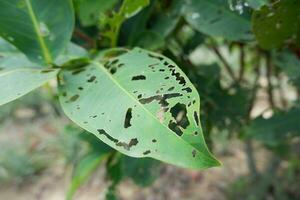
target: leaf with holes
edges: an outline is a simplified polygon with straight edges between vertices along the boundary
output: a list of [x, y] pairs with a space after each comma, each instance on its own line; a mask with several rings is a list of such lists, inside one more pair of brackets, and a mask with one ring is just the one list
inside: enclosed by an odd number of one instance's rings
[[0, 35], [13, 44], [24, 53], [33, 61], [40, 63], [52, 63], [55, 57], [59, 55], [63, 49], [68, 43], [71, 37], [74, 25], [74, 20], [72, 2], [69, 0], [9, 0], [11, 1], [4, 0], [0, 0]]
[[125, 154], [134, 157], [150, 157], [180, 166], [192, 168], [206, 168], [219, 165], [218, 161], [209, 153], [204, 140], [199, 119], [199, 96], [194, 87], [182, 71], [169, 59], [161, 55], [137, 48], [112, 59], [104, 65], [94, 62], [82, 69], [63, 71], [59, 82], [60, 102], [67, 116], [81, 127], [94, 134], [100, 139], [112, 147]]
[[189, 24], [199, 31], [212, 36], [216, 36], [223, 37], [230, 40], [249, 40], [253, 38], [251, 30], [251, 25], [250, 20], [246, 14], [240, 14], [229, 9], [229, 6], [222, 0], [207, 0], [203, 1], [195, 0], [191, 0], [185, 4], [183, 11], [185, 18]]
[[53, 78], [57, 75], [58, 70], [52, 69], [46, 69], [26, 68], [19, 68], [15, 69], [7, 69], [1, 70], [0, 75], [0, 105], [2, 105], [9, 102], [14, 100], [20, 97], [37, 88]]

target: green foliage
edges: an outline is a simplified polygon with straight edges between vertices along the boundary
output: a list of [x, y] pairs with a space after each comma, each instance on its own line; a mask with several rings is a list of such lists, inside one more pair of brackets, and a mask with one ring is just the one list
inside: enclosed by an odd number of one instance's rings
[[68, 0], [55, 0], [51, 1], [47, 0], [11, 0], [13, 1], [0, 0], [0, 35], [23, 52], [33, 61], [43, 63], [51, 64], [54, 58], [58, 56], [69, 41], [73, 30], [74, 24], [73, 10], [71, 2]]
[[96, 25], [101, 15], [101, 13], [104, 13], [110, 10], [115, 6], [118, 1], [119, 0], [74, 0], [75, 4], [76, 9], [77, 7], [79, 19], [82, 25], [85, 26], [89, 26]]
[[[51, 79], [55, 78], [57, 74], [58, 70], [52, 69], [37, 69], [23, 68], [19, 68], [17, 69], [9, 69], [3, 70], [0, 74], [0, 85], [1, 89], [0, 100], [0, 105], [1, 105], [5, 104], [22, 96], [44, 84]], [[24, 82], [19, 81], [15, 81], [20, 79], [24, 81]]]
[[[254, 185], [250, 177], [239, 183], [253, 194], [281, 197], [278, 168], [282, 158], [286, 160], [294, 159], [293, 146], [300, 132], [299, 121], [300, 67], [300, 25], [299, 21], [300, 5], [298, 0], [269, 1], [265, 0], [191, 0], [187, 1], [177, 0], [74, 0], [75, 10], [70, 0], [0, 0], [0, 93], [0, 105], [5, 104], [24, 95], [51, 80], [51, 85], [48, 89], [53, 100], [59, 101], [65, 114], [76, 124], [85, 130], [70, 127], [66, 129], [67, 134], [62, 137], [65, 148], [66, 163], [74, 167], [72, 179], [67, 196], [70, 200], [75, 192], [97, 169], [103, 162], [110, 182], [106, 195], [106, 199], [117, 199], [118, 183], [129, 178], [142, 187], [152, 183], [159, 174], [160, 165], [158, 160], [184, 167], [201, 169], [220, 165], [218, 161], [213, 157], [207, 147], [215, 147], [210, 140], [212, 134], [218, 137], [237, 137], [245, 142], [250, 171], [259, 183]], [[267, 146], [274, 156], [270, 161], [270, 167], [261, 172], [257, 170], [252, 145], [252, 141], [258, 141]], [[271, 115], [267, 117], [260, 108], [265, 104]], [[271, 193], [268, 188], [274, 188], [277, 196]], [[197, 63], [193, 61], [193, 57], [198, 57]], [[30, 166], [24, 159], [18, 159]], [[273, 173], [276, 178], [270, 182]], [[71, 135], [75, 140], [68, 140]]]
[[222, 3], [224, 0], [208, 0], [206, 1], [192, 0], [186, 4], [183, 12], [187, 21], [196, 29], [199, 31], [212, 36], [224, 37], [225, 39], [234, 40], [248, 40], [253, 38], [251, 31], [251, 24], [249, 16], [233, 12], [226, 4]]
[[261, 47], [265, 49], [269, 49], [281, 47], [285, 43], [296, 43], [300, 44], [300, 19], [299, 21], [300, 13], [300, 2], [297, 0], [283, 0], [275, 3], [271, 6], [264, 6], [259, 10], [254, 12], [253, 17], [253, 27], [254, 33]]
[[250, 125], [247, 129], [247, 135], [256, 139], [262, 142], [267, 145], [272, 146], [278, 145], [287, 141], [287, 140], [300, 135], [300, 127], [299, 120], [300, 112], [299, 108], [293, 108], [285, 112], [280, 112], [276, 113], [271, 117], [265, 120], [263, 117], [259, 117], [253, 120]]
[[105, 158], [105, 154], [104, 154], [101, 152], [95, 152], [85, 156], [78, 164], [78, 166], [76, 166], [76, 168], [72, 177], [72, 179], [70, 187], [67, 193], [67, 198], [65, 199], [72, 199], [73, 196], [76, 191], [79, 187], [81, 185], [88, 179], [92, 172], [96, 171], [95, 170], [99, 165]]

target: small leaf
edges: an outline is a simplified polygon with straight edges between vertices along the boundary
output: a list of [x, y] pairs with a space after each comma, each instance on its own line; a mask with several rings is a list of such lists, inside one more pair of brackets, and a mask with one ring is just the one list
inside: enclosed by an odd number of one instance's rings
[[72, 35], [74, 24], [72, 1], [68, 0], [0, 0], [0, 35], [14, 45], [23, 52], [33, 61], [39, 63], [52, 63], [55, 58], [63, 49], [68, 43]]
[[0, 105], [7, 103], [16, 99], [22, 96], [39, 87], [50, 80], [56, 77], [58, 70], [52, 69], [47, 69], [25, 68], [18, 68], [16, 69], [7, 69], [0, 71], [0, 86], [1, 90], [0, 95]]
[[117, 0], [76, 0], [75, 2], [78, 9], [79, 20], [83, 26], [89, 26], [96, 25], [100, 17], [100, 13], [103, 13], [110, 9], [112, 9], [114, 5], [119, 1]]
[[249, 127], [245, 130], [247, 135], [256, 139], [268, 145], [273, 146], [281, 144], [285, 142], [289, 138], [293, 136], [300, 136], [300, 122], [299, 124], [300, 108], [293, 108], [286, 112], [279, 112], [274, 114], [271, 118], [265, 119], [263, 117], [259, 117], [252, 121]]
[[62, 76], [59, 88], [60, 94], [59, 99], [64, 111], [68, 117], [80, 126], [93, 134], [110, 146], [127, 155], [135, 157], [150, 157], [184, 167], [197, 168], [205, 168], [219, 165], [218, 161], [213, 158], [206, 147], [199, 121], [199, 97], [194, 87], [180, 69], [172, 61], [165, 57], [136, 47], [131, 51], [112, 59], [104, 66], [95, 62], [89, 65], [80, 72], [75, 74], [72, 70], [62, 72]]
[[94, 152], [85, 156], [79, 163], [75, 169], [74, 174], [72, 178], [71, 184], [69, 190], [68, 188], [67, 196], [66, 200], [71, 200], [73, 196], [76, 191], [90, 176], [97, 168], [102, 161], [106, 158], [106, 154], [104, 154], [101, 152]]
[[229, 9], [229, 5], [222, 0], [191, 0], [185, 4], [183, 13], [187, 22], [197, 30], [208, 35], [213, 36], [217, 36], [222, 37], [229, 40], [249, 40], [253, 38], [251, 30], [251, 25], [250, 20], [246, 14], [240, 14]]
[[300, 46], [300, 1], [296, 0], [285, 0], [283, 1], [278, 1], [271, 6], [264, 6], [259, 10], [254, 12], [252, 18], [252, 24], [254, 33], [259, 44], [262, 48], [267, 49], [277, 48], [281, 47], [285, 43], [297, 42]]

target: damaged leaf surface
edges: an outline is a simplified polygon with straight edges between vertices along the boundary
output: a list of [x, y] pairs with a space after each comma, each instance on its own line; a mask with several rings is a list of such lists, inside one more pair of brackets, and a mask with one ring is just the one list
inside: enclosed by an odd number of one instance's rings
[[194, 87], [182, 71], [169, 59], [161, 55], [137, 48], [112, 59], [103, 65], [97, 62], [91, 63], [78, 73], [74, 73], [75, 70], [63, 71], [60, 78], [59, 95], [60, 102], [68, 117], [83, 128], [94, 134], [100, 139], [112, 147], [127, 155], [135, 157], [150, 157], [180, 166], [192, 168], [206, 168], [219, 165], [218, 161], [209, 153], [204, 140], [199, 120], [199, 96]]

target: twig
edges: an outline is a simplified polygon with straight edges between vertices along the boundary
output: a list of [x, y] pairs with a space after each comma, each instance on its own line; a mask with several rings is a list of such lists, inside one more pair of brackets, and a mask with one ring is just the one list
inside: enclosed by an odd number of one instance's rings
[[85, 41], [87, 44], [87, 46], [85, 47], [95, 48], [96, 44], [94, 40], [89, 36], [80, 30], [81, 29], [76, 28], [74, 32], [75, 36], [76, 36], [81, 39]]
[[245, 53], [244, 46], [243, 44], [239, 44], [240, 46], [240, 68], [238, 81], [240, 82], [244, 79], [243, 78], [245, 71]]
[[272, 70], [273, 68], [270, 55], [268, 53], [266, 56], [266, 63], [267, 75], [266, 73], [268, 85], [267, 89], [268, 95], [269, 103], [272, 109], [276, 108], [275, 107], [273, 92], [272, 77]]
[[211, 45], [210, 47], [219, 59], [223, 64], [227, 72], [234, 82], [238, 82], [237, 81], [236, 79], [233, 71], [228, 63], [224, 58], [217, 47], [215, 45]]

